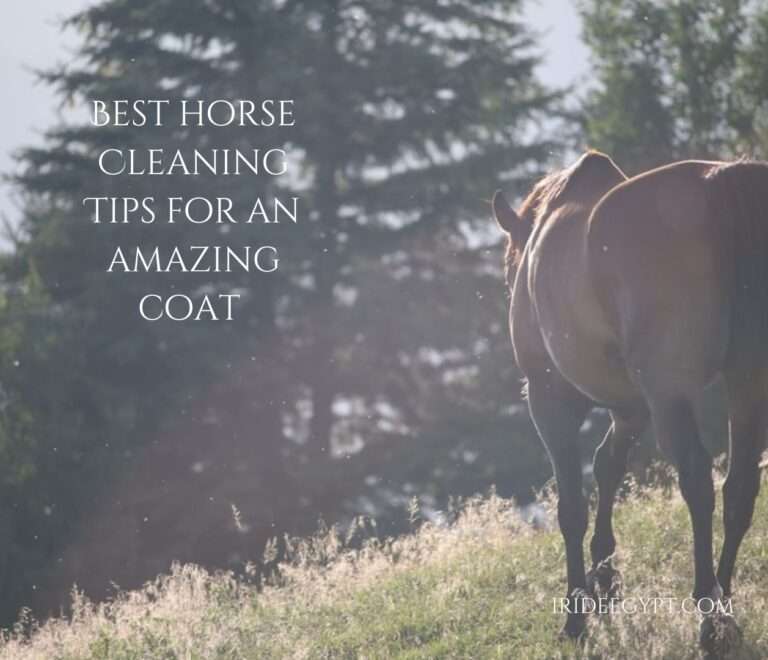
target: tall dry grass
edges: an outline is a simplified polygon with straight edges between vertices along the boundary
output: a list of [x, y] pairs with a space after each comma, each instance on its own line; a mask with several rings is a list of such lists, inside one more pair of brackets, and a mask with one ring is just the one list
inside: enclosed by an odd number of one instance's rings
[[[696, 614], [638, 613], [592, 619], [588, 641], [581, 647], [556, 640], [561, 617], [553, 613], [553, 599], [564, 595], [564, 555], [558, 531], [534, 528], [521, 519], [512, 503], [492, 495], [467, 502], [450, 525], [422, 524], [413, 534], [389, 541], [367, 540], [353, 550], [335, 527], [309, 539], [290, 542], [290, 560], [280, 565], [279, 577], [260, 591], [227, 573], [211, 574], [196, 566], [179, 566], [138, 591], [122, 593], [113, 602], [95, 605], [76, 595], [72, 620], [53, 620], [39, 626], [23, 620], [0, 646], [0, 656], [3, 660], [112, 658], [116, 659], [291, 658], [696, 658], [698, 621]], [[687, 511], [676, 491], [669, 488], [633, 489], [627, 499], [616, 507], [616, 531], [619, 542], [618, 562], [625, 580], [625, 596], [687, 597], [692, 583], [691, 537]], [[735, 657], [766, 658], [768, 649], [768, 491], [758, 501], [754, 526], [747, 538], [739, 562], [735, 610], [746, 640]], [[551, 511], [553, 500], [548, 495], [540, 504]]]

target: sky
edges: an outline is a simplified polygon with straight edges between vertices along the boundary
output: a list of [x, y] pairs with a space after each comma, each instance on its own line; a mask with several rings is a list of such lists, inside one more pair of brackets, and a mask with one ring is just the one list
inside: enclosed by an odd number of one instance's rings
[[[40, 144], [42, 132], [56, 121], [59, 103], [50, 89], [36, 81], [34, 70], [48, 68], [65, 61], [77, 43], [77, 34], [70, 30], [62, 32], [58, 26], [60, 19], [92, 4], [96, 0], [5, 0], [0, 7], [0, 22], [4, 27], [3, 38], [0, 42], [0, 76], [3, 92], [0, 107], [0, 173], [7, 174], [14, 171], [13, 153], [23, 146]], [[587, 53], [579, 38], [579, 24], [572, 0], [528, 0], [525, 18], [534, 29], [541, 33], [544, 61], [539, 73], [544, 83], [555, 86], [569, 85], [586, 73]], [[0, 213], [12, 221], [18, 216], [18, 204], [10, 185], [0, 181]]]

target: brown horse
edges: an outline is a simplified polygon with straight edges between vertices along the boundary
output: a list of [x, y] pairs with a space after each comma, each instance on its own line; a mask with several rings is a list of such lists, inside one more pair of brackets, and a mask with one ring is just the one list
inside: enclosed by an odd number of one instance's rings
[[[628, 180], [608, 156], [590, 151], [569, 168], [548, 176], [535, 186], [517, 214], [498, 191], [493, 200], [494, 217], [507, 235], [507, 281], [511, 291], [510, 326], [516, 361], [526, 377], [529, 411], [553, 463], [559, 493], [558, 520], [566, 547], [568, 598], [577, 599], [594, 588], [609, 593], [616, 574], [609, 563], [616, 547], [611, 520], [614, 497], [625, 475], [628, 452], [650, 420], [660, 448], [677, 466], [679, 485], [692, 519], [695, 571], [694, 598], [728, 599], [737, 551], [750, 524], [760, 481], [759, 461], [766, 440], [768, 374], [768, 164], [741, 161], [728, 164], [697, 161], [674, 163]], [[713, 571], [712, 522], [714, 503], [712, 460], [701, 443], [692, 405], [704, 388], [721, 375], [726, 383], [730, 424], [730, 464], [723, 491], [725, 539], [717, 572]], [[613, 423], [593, 458], [598, 497], [595, 529], [591, 544], [592, 571], [585, 575], [582, 543], [587, 527], [587, 505], [582, 489], [582, 465], [576, 436], [586, 414], [595, 404], [609, 409]], [[576, 638], [585, 631], [584, 614], [569, 612], [563, 632]], [[707, 618], [702, 623], [702, 644], [711, 643], [715, 625]]]

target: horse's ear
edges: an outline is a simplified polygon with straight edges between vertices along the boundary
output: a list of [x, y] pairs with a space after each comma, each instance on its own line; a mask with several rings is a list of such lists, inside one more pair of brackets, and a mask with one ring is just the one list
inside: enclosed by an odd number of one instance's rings
[[523, 223], [518, 215], [509, 204], [501, 191], [497, 190], [494, 194], [492, 201], [493, 215], [500, 228], [505, 232], [511, 235], [513, 240], [518, 239], [523, 227]]

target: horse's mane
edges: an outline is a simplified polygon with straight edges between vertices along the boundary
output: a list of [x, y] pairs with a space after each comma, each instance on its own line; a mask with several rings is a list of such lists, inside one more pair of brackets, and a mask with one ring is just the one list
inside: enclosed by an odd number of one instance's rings
[[534, 225], [538, 223], [545, 211], [555, 203], [574, 202], [587, 202], [597, 194], [602, 195], [605, 191], [605, 180], [608, 176], [612, 182], [618, 177], [622, 179], [626, 178], [610, 157], [596, 150], [588, 150], [575, 163], [568, 167], [548, 174], [538, 181], [520, 207], [519, 216], [524, 219], [529, 218]]
[[[518, 215], [522, 221], [530, 225], [530, 233], [536, 227], [550, 209], [568, 203], [577, 205], [590, 203], [604, 194], [610, 187], [627, 178], [608, 155], [595, 150], [588, 150], [571, 166], [551, 173], [545, 176], [536, 183], [519, 208]], [[508, 268], [518, 266], [525, 245], [515, 245], [509, 238], [505, 262]]]

